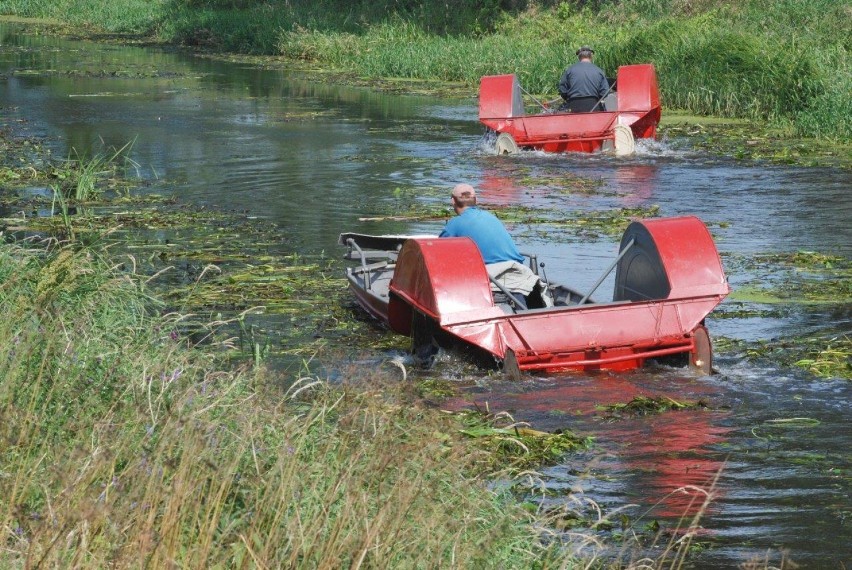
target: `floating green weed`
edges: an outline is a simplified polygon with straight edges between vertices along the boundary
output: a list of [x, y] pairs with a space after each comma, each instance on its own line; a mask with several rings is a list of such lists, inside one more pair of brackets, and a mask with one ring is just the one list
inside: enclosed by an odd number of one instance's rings
[[776, 263], [790, 266], [800, 269], [811, 269], [816, 270], [823, 269], [827, 270], [848, 268], [852, 267], [852, 262], [844, 257], [812, 251], [797, 251], [788, 253], [770, 254], [757, 255], [754, 259], [757, 264]]
[[819, 377], [826, 378], [840, 378], [852, 380], [852, 339], [846, 334], [823, 334], [789, 339], [762, 340], [749, 342], [722, 337], [714, 338], [715, 349], [719, 352], [738, 353], [751, 360], [773, 363], [783, 367], [799, 367]]
[[544, 189], [545, 194], [551, 194], [555, 195], [566, 194], [593, 194], [600, 191], [604, 185], [604, 181], [600, 178], [591, 178], [579, 176], [572, 173], [558, 172], [560, 173], [539, 174], [535, 176], [527, 176], [519, 178], [519, 184], [526, 188], [531, 189], [540, 187]]
[[736, 272], [746, 271], [757, 274], [767, 275], [763, 282], [753, 282], [736, 287], [728, 299], [742, 303], [782, 305], [825, 304], [836, 304], [841, 305], [852, 301], [852, 261], [844, 257], [812, 251], [799, 251], [791, 253], [761, 254], [746, 258], [740, 257], [728, 257], [729, 271]]
[[719, 154], [743, 160], [795, 165], [852, 168], [852, 147], [849, 143], [809, 138], [797, 138], [790, 132], [756, 121], [743, 122], [723, 121], [709, 117], [664, 118], [657, 135], [674, 144], [682, 144], [714, 154]]
[[599, 407], [604, 413], [604, 417], [609, 420], [615, 420], [629, 417], [656, 414], [662, 413], [671, 410], [682, 410], [707, 408], [707, 404], [702, 401], [692, 402], [681, 402], [666, 396], [648, 397], [639, 395], [635, 397], [626, 403], [618, 403]]
[[479, 411], [464, 411], [455, 413], [466, 426], [461, 432], [468, 437], [477, 440], [477, 446], [486, 451], [490, 458], [486, 461], [496, 468], [510, 467], [520, 469], [534, 465], [549, 464], [558, 460], [568, 452], [589, 448], [593, 440], [589, 437], [581, 437], [569, 431], [550, 433], [531, 429], [525, 424], [516, 423], [508, 414], [492, 414]]
[[824, 344], [807, 346], [806, 356], [793, 363], [797, 366], [805, 369], [818, 376], [825, 377], [840, 377], [852, 379], [852, 340], [847, 334], [827, 339]]

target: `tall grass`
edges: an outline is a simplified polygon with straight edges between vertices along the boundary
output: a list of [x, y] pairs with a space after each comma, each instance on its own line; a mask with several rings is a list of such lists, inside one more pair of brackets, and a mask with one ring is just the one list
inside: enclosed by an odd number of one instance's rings
[[376, 77], [403, 77], [461, 81], [474, 88], [483, 74], [518, 73], [526, 90], [545, 96], [555, 95], [558, 78], [580, 44], [591, 44], [597, 49], [597, 62], [612, 76], [619, 65], [644, 62], [656, 64], [664, 105], [697, 113], [759, 119], [793, 126], [799, 134], [850, 141], [852, 128], [849, 52], [852, 33], [852, 8], [843, 0], [745, 0], [736, 3], [719, 0], [625, 0], [618, 2], [491, 0], [457, 4], [449, 11], [444, 0], [402, 1], [292, 0], [280, 3], [245, 0], [119, 0], [109, 3], [86, 0], [34, 1], [4, 0], [1, 11], [28, 16], [48, 16], [75, 23], [91, 23], [114, 31], [135, 30], [156, 33], [164, 40], [228, 51], [287, 56]]
[[[619, 20], [612, 14], [594, 15], [587, 10], [574, 10], [563, 7], [552, 12], [505, 21], [496, 33], [477, 37], [463, 37], [430, 35], [411, 22], [396, 22], [375, 26], [358, 36], [312, 30], [282, 31], [278, 49], [288, 57], [313, 59], [373, 76], [412, 77], [450, 80], [475, 85], [483, 74], [516, 73], [527, 91], [555, 98], [558, 78], [565, 66], [576, 60], [573, 52], [579, 44], [591, 43], [599, 50], [596, 62], [614, 77], [619, 65], [651, 61], [657, 68], [664, 106], [699, 114], [750, 118], [793, 124], [801, 135], [850, 140], [852, 95], [847, 50], [844, 40], [830, 39], [831, 30], [842, 31], [843, 23], [820, 21], [812, 24], [822, 26], [813, 37], [755, 32], [764, 20], [757, 18], [757, 6], [746, 5], [731, 25], [732, 15], [725, 11], [711, 11], [692, 16], [662, 14], [654, 21], [639, 14], [621, 15]], [[838, 16], [842, 16], [837, 3], [832, 3]], [[830, 45], [817, 43], [820, 37]]]
[[159, 22], [171, 0], [122, 0], [114, 2], [105, 2], [101, 0], [0, 0], [0, 14], [8, 14], [23, 17], [52, 19], [84, 27], [93, 26], [111, 32], [148, 34], [155, 33]]
[[455, 439], [451, 420], [390, 397], [396, 390], [375, 376], [350, 375], [350, 382], [368, 381], [383, 397], [368, 389], [333, 388], [314, 378], [297, 378], [286, 392], [271, 374], [248, 368], [232, 370], [216, 367], [213, 349], [191, 348], [174, 332], [185, 315], [152, 316], [144, 283], [88, 250], [54, 244], [46, 249], [0, 244], [0, 343], [7, 348], [0, 361], [0, 531], [3, 535], [1, 567], [399, 567], [459, 567], [528, 568], [542, 561], [568, 563], [567, 554], [546, 550], [521, 510], [470, 477], [477, 456]]

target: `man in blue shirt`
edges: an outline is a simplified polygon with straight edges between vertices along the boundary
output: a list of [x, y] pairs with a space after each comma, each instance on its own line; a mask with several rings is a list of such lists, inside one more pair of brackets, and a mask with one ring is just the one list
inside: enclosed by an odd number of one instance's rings
[[[447, 222], [439, 237], [469, 237], [476, 243], [482, 256], [492, 284], [492, 291], [510, 294], [513, 299], [510, 303], [515, 311], [528, 309], [531, 298], [537, 307], [546, 307], [553, 306], [553, 301], [546, 285], [532, 269], [523, 263], [524, 257], [518, 250], [513, 240], [503, 225], [493, 214], [477, 207], [475, 190], [470, 184], [459, 184], [454, 187], [452, 194], [452, 202], [456, 216]], [[536, 295], [529, 297], [535, 291]]]
[[476, 191], [470, 184], [457, 184], [452, 191], [452, 201], [454, 210], [457, 216], [448, 221], [439, 237], [469, 237], [477, 244], [486, 265], [506, 261], [524, 262], [524, 258], [517, 248], [511, 237], [503, 225], [496, 216], [476, 206]]

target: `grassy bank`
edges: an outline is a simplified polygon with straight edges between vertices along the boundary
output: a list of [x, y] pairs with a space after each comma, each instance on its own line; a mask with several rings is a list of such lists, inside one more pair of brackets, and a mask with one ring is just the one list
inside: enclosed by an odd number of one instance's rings
[[800, 136], [852, 140], [852, 77], [849, 60], [852, 15], [848, 3], [837, 0], [748, 0], [736, 3], [710, 0], [690, 4], [673, 0], [625, 0], [621, 2], [549, 2], [499, 1], [471, 3], [461, 10], [449, 12], [438, 0], [369, 2], [295, 1], [277, 4], [250, 1], [197, 0], [145, 2], [140, 0], [39, 2], [6, 0], [0, 3], [1, 13], [32, 17], [48, 17], [78, 25], [90, 25], [110, 31], [147, 34], [166, 41], [226, 52], [282, 55], [293, 60], [349, 71], [362, 76], [416, 78], [463, 82], [474, 92], [481, 75], [516, 72], [527, 90], [545, 97], [556, 96], [556, 83], [562, 69], [576, 58], [573, 53], [579, 44], [592, 44], [598, 51], [597, 62], [612, 76], [620, 64], [653, 62], [658, 71], [664, 106], [699, 114], [767, 120]]
[[529, 519], [506, 498], [489, 491], [473, 475], [482, 457], [459, 441], [454, 420], [409, 404], [404, 390], [373, 373], [368, 379], [352, 373], [349, 383], [367, 381], [386, 395], [347, 386], [332, 388], [314, 378], [300, 378], [286, 391], [261, 370], [217, 368], [212, 350], [191, 348], [176, 332], [181, 315], [152, 316], [145, 286], [134, 275], [118, 271], [93, 251], [55, 244], [46, 246], [0, 245], [0, 308], [7, 317], [0, 324], [0, 342], [9, 349], [0, 360], [0, 498], [0, 523], [4, 544], [0, 559], [2, 567], [347, 567], [532, 567], [546, 560], [566, 562], [565, 555], [546, 550]]

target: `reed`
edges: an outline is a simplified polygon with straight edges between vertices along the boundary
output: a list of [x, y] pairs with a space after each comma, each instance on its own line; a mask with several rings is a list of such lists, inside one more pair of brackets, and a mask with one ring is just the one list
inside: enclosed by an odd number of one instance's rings
[[52, 166], [52, 177], [59, 181], [56, 186], [64, 201], [84, 202], [94, 199], [103, 194], [105, 190], [116, 177], [123, 174], [130, 168], [138, 168], [137, 164], [129, 157], [135, 140], [131, 140], [120, 148], [100, 149], [90, 155], [72, 148], [67, 159]]
[[796, 134], [849, 141], [852, 112], [848, 39], [851, 35], [849, 4], [840, 0], [747, 0], [735, 3], [721, 1], [627, 0], [620, 2], [491, 1], [459, 4], [451, 11], [440, 0], [359, 2], [292, 0], [283, 4], [248, 0], [185, 0], [176, 2], [127, 0], [105, 3], [92, 0], [45, 2], [6, 0], [3, 12], [26, 16], [51, 17], [76, 24], [94, 25], [111, 30], [155, 34], [163, 40], [231, 52], [287, 56], [374, 77], [420, 78], [462, 82], [474, 89], [483, 74], [517, 73], [526, 90], [546, 97], [555, 96], [558, 78], [579, 44], [593, 44], [598, 52], [597, 62], [612, 76], [622, 64], [652, 62], [657, 68], [664, 105], [697, 114], [752, 118], [793, 126]]
[[145, 284], [90, 250], [53, 242], [48, 246], [0, 245], [0, 308], [7, 317], [0, 324], [0, 342], [9, 349], [0, 361], [0, 466], [0, 531], [4, 536], [1, 567], [354, 567], [528, 567], [547, 556], [567, 562], [566, 553], [548, 553], [520, 508], [471, 477], [477, 455], [455, 436], [451, 418], [404, 403], [399, 386], [373, 373], [355, 372], [346, 376], [350, 384], [334, 388], [310, 375], [286, 381], [254, 368], [218, 368], [212, 347], [191, 347], [176, 332], [185, 315], [152, 316]]

